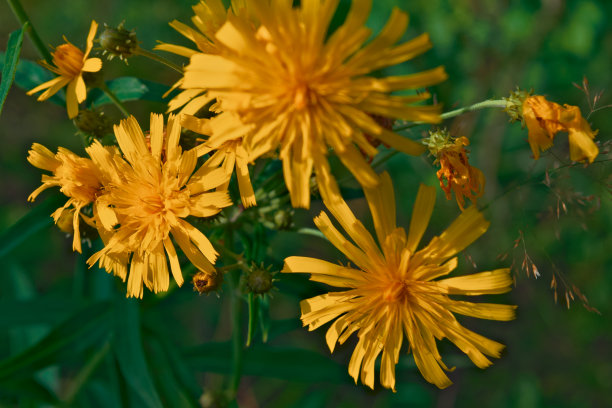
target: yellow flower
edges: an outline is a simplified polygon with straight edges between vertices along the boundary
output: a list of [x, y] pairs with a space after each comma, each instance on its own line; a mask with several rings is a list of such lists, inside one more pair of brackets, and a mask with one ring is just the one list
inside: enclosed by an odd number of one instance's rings
[[[254, 192], [250, 177], [248, 166], [248, 154], [242, 142], [242, 138], [228, 140], [218, 146], [212, 146], [208, 143], [201, 144], [196, 148], [197, 156], [200, 157], [206, 154], [211, 154], [202, 167], [202, 172], [206, 167], [209, 172], [218, 171], [219, 166], [223, 169], [225, 178], [228, 180], [218, 188], [221, 190], [227, 190], [235, 167], [237, 180], [242, 202], [244, 207], [248, 207], [256, 205], [256, 201]], [[183, 115], [181, 123], [183, 127], [200, 134], [205, 135], [210, 134], [209, 120], [205, 119], [200, 119], [190, 115]]]
[[591, 164], [600, 151], [593, 141], [596, 134], [582, 116], [578, 107], [565, 104], [564, 106], [546, 100], [543, 95], [528, 96], [523, 102], [522, 115], [528, 130], [528, 140], [534, 155], [535, 160], [539, 158], [540, 150], [544, 151], [552, 146], [554, 136], [561, 131], [569, 132], [570, 156], [571, 160], [578, 161], [586, 160]]
[[378, 152], [366, 136], [367, 135], [403, 152], [416, 155], [423, 153], [423, 146], [384, 128], [371, 116], [426, 122], [439, 122], [439, 106], [415, 106], [411, 104], [430, 98], [428, 93], [408, 95], [402, 92], [442, 82], [447, 77], [442, 67], [415, 74], [378, 78], [370, 73], [407, 61], [429, 49], [431, 44], [426, 33], [406, 43], [396, 44], [405, 32], [408, 20], [407, 14], [395, 9], [383, 31], [368, 43], [371, 32], [365, 25], [371, 6], [371, 0], [354, 0], [343, 25], [328, 36], [329, 24], [336, 10], [337, 1], [306, 0], [294, 9], [291, 1], [272, 2], [255, 0], [248, 4], [260, 25], [256, 26], [246, 19], [230, 16], [215, 35], [215, 41], [225, 47], [217, 54], [203, 53], [193, 54], [180, 87], [192, 92], [207, 88], [209, 97], [217, 99], [221, 113], [211, 121], [211, 142], [220, 145], [225, 141], [241, 137], [251, 160], [279, 149], [286, 182], [294, 207], [310, 207], [310, 177], [314, 169], [319, 187], [339, 196], [326, 156], [330, 147], [363, 186], [372, 187], [378, 183], [378, 178], [360, 151], [371, 157]]
[[510, 290], [512, 283], [509, 268], [441, 279], [457, 267], [457, 254], [485, 232], [489, 224], [474, 207], [467, 209], [440, 235], [433, 238], [424, 248], [416, 250], [432, 214], [436, 195], [434, 187], [421, 186], [417, 196], [408, 233], [402, 228], [396, 227], [394, 195], [390, 177], [385, 172], [378, 187], [364, 190], [373, 218], [378, 244], [353, 214], [344, 201], [330, 202], [323, 197], [327, 207], [355, 244], [343, 236], [324, 212], [315, 218], [316, 225], [325, 235], [356, 267], [338, 265], [309, 257], [290, 257], [285, 260], [284, 272], [311, 273], [311, 280], [346, 289], [321, 295], [301, 302], [303, 324], [313, 330], [335, 319], [326, 334], [327, 343], [332, 353], [337, 343], [343, 344], [355, 331], [359, 339], [347, 369], [356, 382], [361, 371], [361, 382], [374, 388], [375, 362], [381, 353], [380, 382], [385, 387], [394, 389], [395, 383], [395, 367], [405, 335], [417, 366], [426, 380], [442, 388], [452, 384], [442, 369], [447, 370], [437, 349], [436, 339], [448, 338], [481, 369], [491, 364], [486, 356], [499, 357], [503, 345], [475, 333], [460, 325], [453, 313], [492, 320], [512, 320], [515, 315], [515, 306], [452, 300], [449, 295], [475, 295], [504, 293]]
[[202, 168], [195, 172], [197, 157], [194, 149], [183, 152], [179, 144], [181, 128], [178, 119], [171, 114], [165, 131], [163, 117], [152, 113], [149, 144], [134, 117], [124, 120], [113, 129], [124, 158], [110, 152], [97, 142], [86, 150], [96, 165], [106, 173], [105, 178], [109, 181], [97, 199], [95, 218], [101, 227], [105, 247], [87, 261], [91, 265], [99, 261], [101, 266], [125, 280], [127, 273], [127, 263], [130, 262], [127, 296], [143, 297], [143, 284], [156, 293], [168, 289], [170, 272], [179, 286], [184, 282], [178, 257], [171, 236], [188, 258], [198, 269], [211, 273], [215, 271], [213, 265], [218, 255], [207, 237], [184, 219], [189, 216], [210, 217], [220, 212], [222, 208], [232, 204], [226, 191], [209, 192], [226, 181], [218, 172], [213, 174]]
[[78, 104], [82, 102], [86, 99], [86, 86], [82, 76], [84, 72], [96, 72], [100, 70], [102, 66], [102, 61], [98, 58], [88, 58], [90, 52], [93, 46], [93, 41], [98, 26], [96, 22], [92, 21], [86, 44], [86, 49], [84, 53], [78, 48], [72, 44], [64, 37], [66, 43], [58, 46], [52, 54], [54, 67], [46, 62], [41, 62], [45, 67], [59, 76], [32, 89], [26, 93], [31, 95], [44, 89], [48, 89], [37, 98], [40, 101], [46, 100], [67, 85], [66, 96], [66, 100], [68, 115], [71, 119], [77, 116], [78, 112]]
[[[176, 20], [171, 22], [170, 26], [195, 44], [197, 50], [182, 46], [165, 43], [158, 44], [154, 49], [165, 51], [189, 58], [199, 52], [217, 55], [224, 46], [215, 40], [215, 33], [227, 20], [229, 15], [235, 15], [248, 18], [249, 14], [246, 0], [231, 0], [230, 8], [226, 9], [221, 0], [201, 0], [198, 4], [192, 7], [195, 14], [191, 19], [197, 30], [190, 27]], [[194, 88], [181, 92], [169, 102], [168, 112], [174, 111], [182, 107], [180, 113], [189, 114], [194, 114], [215, 98], [209, 96], [204, 88]], [[181, 78], [171, 89], [180, 86], [183, 80]]]
[[44, 146], [34, 143], [27, 159], [35, 167], [52, 172], [53, 176], [45, 175], [41, 176], [43, 184], [28, 197], [28, 201], [34, 201], [39, 194], [47, 188], [57, 186], [63, 194], [69, 198], [63, 207], [58, 208], [52, 215], [57, 224], [64, 211], [72, 211], [73, 241], [73, 250], [81, 252], [81, 244], [79, 224], [81, 209], [94, 201], [101, 187], [101, 173], [90, 159], [80, 157], [67, 149], [60, 147], [55, 155]]
[[447, 199], [450, 200], [453, 191], [458, 204], [461, 210], [464, 210], [465, 202], [465, 198], [468, 198], [472, 203], [476, 203], [477, 199], [483, 195], [484, 191], [485, 179], [483, 173], [477, 168], [470, 165], [465, 147], [463, 147], [469, 145], [469, 140], [465, 137], [458, 137], [453, 140], [449, 139], [435, 154], [436, 160], [440, 165], [440, 170], [437, 171], [437, 176], [440, 182], [440, 186], [445, 193]]

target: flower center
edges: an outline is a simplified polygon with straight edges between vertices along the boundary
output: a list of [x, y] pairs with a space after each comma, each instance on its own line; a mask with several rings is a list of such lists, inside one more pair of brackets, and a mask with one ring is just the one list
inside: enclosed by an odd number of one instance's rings
[[384, 291], [382, 297], [385, 302], [392, 303], [396, 303], [406, 299], [409, 295], [408, 284], [407, 286], [406, 282], [397, 280], [390, 282]]
[[303, 83], [299, 83], [294, 89], [294, 93], [293, 104], [296, 110], [302, 110], [306, 109], [310, 105], [311, 105], [315, 97], [314, 92], [309, 88], [307, 84]]
[[84, 61], [84, 53], [79, 48], [69, 43], [58, 46], [53, 54], [53, 62], [59, 70], [62, 76], [71, 77], [75, 77], [79, 75], [83, 67]]

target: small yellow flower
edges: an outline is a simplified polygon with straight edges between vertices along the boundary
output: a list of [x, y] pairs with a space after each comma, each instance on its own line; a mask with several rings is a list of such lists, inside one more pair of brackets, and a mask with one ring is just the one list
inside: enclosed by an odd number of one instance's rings
[[72, 211], [73, 250], [81, 252], [81, 245], [79, 221], [82, 216], [81, 209], [94, 201], [102, 185], [102, 174], [90, 159], [80, 157], [69, 150], [62, 147], [58, 148], [58, 152], [54, 154], [44, 146], [34, 143], [27, 159], [35, 167], [52, 172], [53, 176], [45, 175], [41, 176], [43, 184], [28, 197], [28, 201], [34, 201], [39, 194], [47, 188], [57, 186], [63, 194], [69, 198], [65, 205], [57, 209], [52, 215], [56, 224], [66, 211]]
[[528, 130], [528, 140], [534, 155], [535, 160], [539, 158], [540, 150], [544, 151], [552, 146], [554, 136], [561, 131], [565, 131], [569, 133], [570, 155], [571, 160], [578, 161], [586, 160], [591, 164], [600, 151], [593, 141], [596, 134], [582, 116], [578, 107], [569, 105], [562, 106], [553, 102], [547, 101], [543, 95], [528, 96], [523, 102], [522, 115]]
[[286, 182], [294, 207], [310, 207], [310, 178], [314, 170], [320, 190], [326, 190], [339, 197], [338, 187], [330, 172], [327, 156], [330, 147], [363, 186], [372, 187], [378, 183], [378, 177], [360, 151], [371, 157], [378, 152], [367, 135], [403, 152], [416, 155], [423, 153], [424, 147], [385, 128], [372, 117], [376, 115], [386, 118], [439, 123], [440, 106], [414, 106], [430, 97], [427, 92], [409, 95], [404, 92], [442, 82], [447, 76], [442, 67], [410, 75], [377, 77], [371, 73], [409, 60], [432, 47], [426, 33], [410, 41], [398, 44], [407, 27], [408, 16], [395, 8], [386, 26], [376, 38], [370, 40], [371, 30], [364, 26], [372, 5], [372, 0], [354, 0], [343, 25], [328, 36], [329, 26], [338, 5], [337, 1], [306, 0], [294, 8], [291, 1], [273, 2], [254, 0], [247, 3], [255, 19], [230, 16], [213, 37], [216, 44], [223, 45], [216, 54], [205, 52], [192, 54], [180, 87], [195, 94], [206, 88], [208, 97], [217, 99], [220, 113], [211, 124], [211, 143], [220, 145], [227, 140], [242, 138], [251, 161], [265, 154], [279, 150]]
[[[249, 162], [248, 158], [249, 156], [242, 142], [242, 138], [227, 140], [218, 146], [214, 146], [207, 143], [200, 144], [196, 149], [198, 158], [206, 154], [210, 154], [208, 160], [203, 164], [202, 169], [207, 168], [209, 172], [218, 171], [219, 167], [223, 170], [227, 181], [219, 187], [219, 190], [227, 190], [230, 182], [231, 177], [235, 169], [237, 180], [242, 202], [244, 207], [250, 207], [256, 205], [256, 201], [254, 192], [250, 177], [248, 166]], [[209, 135], [211, 131], [210, 126], [210, 120], [204, 119], [199, 119], [190, 115], [183, 115], [181, 124], [186, 128], [202, 135]]]
[[357, 333], [358, 341], [349, 363], [348, 372], [357, 381], [360, 373], [361, 382], [374, 389], [375, 367], [376, 361], [381, 353], [380, 382], [384, 387], [395, 389], [395, 369], [405, 335], [417, 366], [425, 379], [441, 388], [449, 386], [451, 382], [442, 369], [447, 370], [436, 345], [436, 340], [446, 338], [457, 346], [481, 369], [492, 364], [486, 356], [499, 357], [503, 345], [468, 330], [459, 323], [453, 313], [484, 319], [511, 320], [515, 315], [515, 306], [454, 300], [448, 295], [476, 295], [505, 293], [511, 289], [512, 281], [509, 268], [439, 279], [455, 270], [458, 263], [456, 255], [485, 232], [489, 224], [475, 207], [467, 208], [441, 235], [434, 237], [422, 250], [417, 248], [429, 222], [434, 206], [436, 193], [433, 187], [421, 186], [417, 196], [408, 233], [402, 228], [396, 227], [395, 212], [395, 199], [390, 177], [385, 172], [378, 187], [364, 190], [373, 218], [378, 244], [352, 212], [344, 201], [330, 201], [324, 197], [327, 208], [354, 242], [348, 241], [323, 211], [315, 220], [317, 227], [355, 266], [343, 266], [308, 257], [287, 257], [282, 273], [311, 273], [311, 280], [346, 289], [321, 295], [301, 302], [302, 321], [311, 331], [333, 320], [326, 334], [327, 343], [332, 353], [337, 343], [343, 344], [353, 333]]
[[130, 263], [127, 296], [143, 297], [143, 284], [155, 293], [168, 290], [170, 272], [180, 287], [184, 281], [172, 237], [188, 258], [198, 269], [210, 273], [216, 272], [213, 266], [218, 254], [206, 236], [184, 219], [189, 216], [202, 217], [213, 216], [232, 203], [226, 191], [209, 192], [225, 182], [225, 178], [216, 173], [212, 174], [202, 167], [196, 171], [197, 155], [194, 149], [183, 152], [179, 144], [181, 127], [178, 119], [171, 114], [165, 131], [163, 117], [152, 113], [149, 144], [134, 116], [114, 127], [115, 134], [124, 158], [106, 149], [96, 141], [87, 150], [94, 163], [105, 172], [106, 183], [103, 191], [97, 198], [95, 218], [106, 246], [87, 261], [91, 265], [98, 261], [101, 266], [126, 280], [127, 264]]
[[100, 70], [102, 66], [102, 61], [98, 58], [88, 58], [90, 52], [93, 46], [93, 41], [98, 26], [96, 22], [92, 21], [86, 44], [86, 49], [84, 53], [78, 48], [72, 44], [64, 37], [66, 43], [58, 46], [52, 54], [54, 66], [42, 61], [42, 63], [45, 67], [59, 76], [32, 89], [26, 93], [31, 95], [44, 89], [47, 89], [38, 97], [38, 101], [42, 101], [47, 99], [56, 93], [62, 88], [67, 85], [66, 96], [66, 100], [68, 116], [72, 119], [78, 115], [78, 104], [82, 102], [86, 99], [86, 86], [82, 76], [84, 72], [96, 72]]
[[[231, 0], [230, 8], [226, 9], [221, 0], [201, 0], [198, 4], [192, 7], [195, 15], [191, 18], [196, 30], [176, 20], [170, 23], [171, 27], [195, 44], [197, 50], [182, 46], [166, 43], [160, 43], [154, 49], [170, 52], [188, 58], [199, 52], [210, 54], [218, 54], [225, 46], [216, 40], [215, 33], [220, 29], [230, 16], [239, 16], [248, 20], [251, 15], [248, 10], [248, 2], [244, 0]], [[169, 102], [168, 112], [171, 112], [181, 108], [180, 113], [193, 115], [214, 99], [207, 94], [205, 88], [192, 88], [181, 92]], [[178, 88], [182, 83], [182, 77], [171, 89]]]
[[446, 194], [446, 198], [450, 200], [453, 191], [458, 204], [461, 210], [464, 210], [465, 202], [465, 198], [468, 198], [472, 203], [476, 203], [477, 199], [483, 195], [484, 191], [485, 179], [483, 173], [477, 168], [470, 165], [468, 158], [468, 153], [464, 146], [469, 145], [469, 140], [465, 137], [452, 138], [447, 130], [439, 130], [431, 133], [429, 138], [425, 142], [431, 152], [436, 158], [436, 162], [440, 164], [440, 168], [437, 172], [437, 176], [440, 182], [440, 186]]

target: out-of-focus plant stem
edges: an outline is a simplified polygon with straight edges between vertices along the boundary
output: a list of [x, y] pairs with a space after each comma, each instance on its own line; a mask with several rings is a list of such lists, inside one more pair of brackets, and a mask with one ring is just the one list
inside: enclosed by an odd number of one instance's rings
[[[242, 300], [239, 293], [239, 282], [240, 274], [235, 271], [228, 273], [229, 277], [228, 281], [231, 288], [231, 298], [232, 340], [232, 375], [229, 389], [230, 397], [235, 400], [242, 374], [244, 351], [242, 337]], [[232, 252], [233, 248], [233, 235], [232, 226], [228, 225], [225, 230], [224, 245], [228, 252]]]
[[130, 113], [127, 110], [123, 104], [117, 97], [108, 87], [104, 82], [100, 82], [102, 83], [98, 85], [100, 88], [111, 100], [123, 114], [126, 118], [130, 117]]
[[183, 69], [179, 66], [172, 62], [152, 52], [143, 49], [138, 47], [134, 54], [149, 58], [150, 59], [160, 63], [176, 71], [181, 74], [183, 74]]
[[[7, 0], [10, 7], [16, 17], [24, 28], [27, 34], [38, 51], [43, 58], [50, 64], [52, 64], [52, 57], [49, 51], [35, 29], [31, 21], [25, 11], [19, 0]], [[28, 23], [27, 26], [24, 24]]]

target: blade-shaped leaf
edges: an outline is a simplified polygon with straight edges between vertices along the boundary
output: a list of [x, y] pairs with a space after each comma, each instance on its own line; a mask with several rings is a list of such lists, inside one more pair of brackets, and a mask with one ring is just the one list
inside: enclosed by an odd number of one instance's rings
[[46, 200], [41, 204], [31, 210], [14, 224], [6, 230], [0, 233], [0, 258], [1, 258], [19, 245], [32, 235], [53, 223], [51, 216], [52, 212], [66, 201], [66, 197], [62, 195], [56, 194]]
[[4, 63], [2, 69], [2, 77], [0, 83], [0, 113], [1, 115], [4, 103], [14, 79], [23, 40], [25, 29], [27, 28], [28, 22], [26, 22], [23, 27], [15, 31], [10, 34], [7, 46], [7, 50], [4, 57]]
[[[23, 90], [27, 91], [55, 77], [52, 73], [35, 62], [23, 59], [20, 59], [15, 72], [14, 80], [14, 84]], [[47, 99], [50, 101], [61, 106], [65, 106], [65, 97], [61, 91]], [[0, 66], [4, 67], [3, 63], [5, 56], [5, 52], [0, 52]]]
[[117, 359], [120, 371], [125, 380], [128, 385], [133, 396], [138, 398], [140, 406], [149, 407], [163, 407], [161, 400], [155, 387], [148, 368], [143, 347], [141, 335], [140, 314], [138, 302], [134, 299], [121, 299], [116, 301], [115, 314], [115, 329], [117, 334], [113, 343], [113, 350]]
[[[254, 346], [244, 350], [244, 359], [243, 374], [248, 375], [298, 381], [344, 383], [349, 383], [351, 380], [345, 368], [328, 357], [314, 351], [294, 348]], [[186, 360], [197, 370], [205, 372], [215, 372], [225, 374], [231, 374], [231, 343], [209, 343], [201, 345], [187, 351], [185, 355]]]
[[20, 353], [0, 362], [0, 381], [9, 378], [14, 379], [24, 376], [28, 376], [40, 369], [60, 361], [66, 361], [93, 345], [102, 343], [111, 333], [110, 305], [106, 302], [98, 302], [80, 311], [72, 317], [54, 329], [39, 342]]

